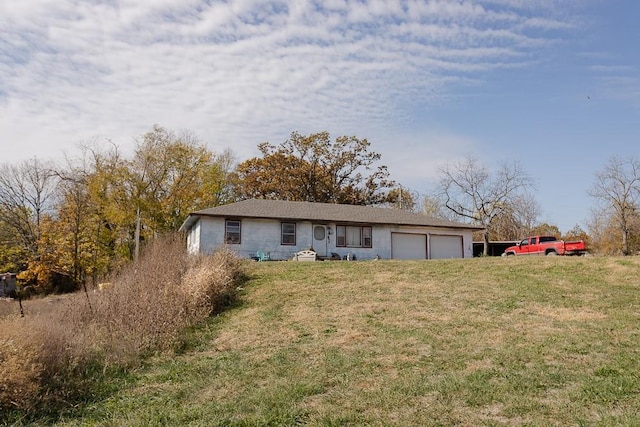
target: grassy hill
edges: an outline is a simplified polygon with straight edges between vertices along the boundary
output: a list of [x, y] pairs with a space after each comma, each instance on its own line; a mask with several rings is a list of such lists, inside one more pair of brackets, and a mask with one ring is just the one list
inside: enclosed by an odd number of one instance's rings
[[309, 425], [313, 426], [460, 425], [640, 425], [640, 258], [571, 258], [526, 258], [426, 261], [390, 261], [298, 263], [288, 262], [256, 263], [238, 305], [194, 333], [193, 345], [182, 354], [162, 357], [120, 380], [116, 393], [73, 414], [57, 425], [118, 425], [270, 426]]

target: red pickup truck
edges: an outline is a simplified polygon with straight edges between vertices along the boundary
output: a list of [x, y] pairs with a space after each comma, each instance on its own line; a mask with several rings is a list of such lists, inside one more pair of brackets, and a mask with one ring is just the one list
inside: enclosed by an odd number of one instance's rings
[[585, 241], [577, 241], [567, 242], [560, 240], [553, 236], [532, 236], [522, 240], [514, 246], [509, 247], [504, 251], [503, 256], [520, 255], [547, 255], [551, 256], [558, 255], [583, 255], [587, 253]]

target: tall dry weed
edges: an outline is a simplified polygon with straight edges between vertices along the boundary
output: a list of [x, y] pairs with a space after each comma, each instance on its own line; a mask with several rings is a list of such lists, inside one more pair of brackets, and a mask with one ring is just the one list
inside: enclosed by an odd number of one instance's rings
[[37, 313], [25, 318], [17, 316], [8, 317], [3, 320], [0, 331], [0, 407], [12, 407], [22, 409], [33, 409], [39, 404], [66, 400], [69, 396], [80, 392], [78, 378], [68, 375], [85, 366], [89, 358], [83, 346], [74, 345], [74, 330], [64, 317], [64, 310], [50, 312], [45, 315]]
[[73, 394], [80, 394], [97, 366], [103, 370], [110, 366], [126, 367], [137, 363], [152, 352], [169, 350], [181, 344], [184, 339], [185, 329], [202, 321], [212, 313], [218, 312], [233, 299], [238, 282], [244, 274], [243, 263], [230, 251], [222, 250], [210, 256], [194, 257], [187, 256], [180, 238], [172, 237], [157, 240], [146, 248], [138, 262], [129, 266], [119, 274], [109, 279], [110, 286], [84, 294], [71, 295], [47, 309], [46, 315], [28, 312], [24, 318], [9, 315], [0, 320], [0, 407], [29, 410], [39, 405], [73, 399]]
[[175, 239], [163, 239], [153, 244], [143, 253], [139, 262], [128, 267], [116, 277], [110, 279], [111, 286], [98, 293], [92, 305], [92, 311], [84, 313], [87, 323], [91, 325], [87, 332], [96, 349], [100, 351], [106, 364], [129, 364], [148, 352], [158, 349], [163, 350], [173, 346], [179, 341], [182, 330], [191, 322], [186, 316], [185, 301], [179, 289], [182, 278], [188, 268], [188, 258], [180, 242]]
[[242, 281], [242, 277], [245, 272], [242, 267], [242, 263], [230, 250], [222, 249], [210, 256], [202, 256], [192, 259], [192, 264], [182, 279], [181, 292], [186, 299], [187, 305], [192, 316], [198, 321], [220, 310], [229, 304], [234, 297], [237, 285]]
[[44, 370], [43, 363], [38, 360], [42, 352], [42, 344], [41, 340], [25, 336], [28, 331], [21, 331], [22, 324], [13, 318], [3, 320], [3, 327], [0, 331], [0, 401], [5, 407], [12, 406], [29, 409], [36, 403], [32, 397], [40, 395], [40, 385]]

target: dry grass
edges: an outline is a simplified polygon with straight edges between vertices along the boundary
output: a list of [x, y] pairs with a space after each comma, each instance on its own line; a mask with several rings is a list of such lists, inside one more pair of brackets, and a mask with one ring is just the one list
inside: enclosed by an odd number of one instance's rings
[[241, 262], [228, 251], [220, 251], [209, 257], [188, 258], [180, 241], [174, 238], [158, 240], [147, 248], [140, 261], [109, 280], [110, 285], [101, 290], [23, 302], [25, 317], [20, 317], [17, 303], [4, 301], [0, 319], [0, 408], [26, 410], [73, 404], [91, 387], [95, 374], [113, 367], [125, 367], [137, 364], [145, 357], [155, 352], [178, 348], [184, 340], [185, 329], [201, 322], [211, 314], [218, 311], [231, 301], [235, 294], [237, 283], [244, 273]]
[[242, 305], [211, 322], [202, 334], [208, 338], [196, 350], [170, 359], [159, 357], [148, 370], [141, 371], [132, 384], [77, 419], [59, 423], [63, 425], [205, 425], [210, 426], [287, 425], [333, 426], [444, 425], [478, 426], [633, 425], [640, 424], [640, 360], [638, 356], [640, 291], [640, 258], [558, 258], [550, 259], [485, 259], [414, 262], [259, 263], [242, 296]]

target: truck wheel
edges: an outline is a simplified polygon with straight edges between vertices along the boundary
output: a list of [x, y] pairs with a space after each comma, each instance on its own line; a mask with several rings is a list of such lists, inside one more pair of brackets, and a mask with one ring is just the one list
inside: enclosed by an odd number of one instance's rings
[[556, 251], [550, 251], [545, 255], [550, 256], [556, 256], [558, 255]]

